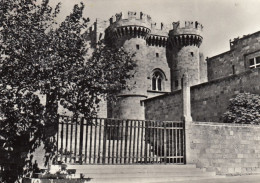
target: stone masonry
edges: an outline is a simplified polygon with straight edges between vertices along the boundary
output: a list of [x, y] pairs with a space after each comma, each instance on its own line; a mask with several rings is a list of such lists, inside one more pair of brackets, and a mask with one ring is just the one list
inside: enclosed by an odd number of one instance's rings
[[[145, 99], [161, 95], [175, 90], [181, 88], [181, 78], [184, 72], [188, 71], [190, 77], [191, 85], [198, 84], [207, 81], [206, 65], [203, 55], [199, 50], [199, 47], [202, 42], [201, 32], [203, 28], [201, 24], [197, 22], [188, 21], [184, 22], [175, 22], [171, 25], [167, 25], [163, 23], [157, 23], [153, 21], [150, 16], [143, 13], [130, 12], [126, 15], [120, 13], [113, 16], [107, 21], [97, 20], [85, 36], [91, 42], [92, 48], [99, 41], [104, 39], [107, 45], [115, 47], [124, 47], [125, 50], [131, 53], [135, 53], [135, 58], [137, 65], [135, 72], [134, 77], [127, 82], [131, 86], [131, 90], [122, 91], [118, 96], [118, 103], [102, 103], [107, 106], [107, 117], [125, 119], [145, 119], [143, 101]], [[99, 116], [105, 117], [104, 110], [100, 110]], [[154, 78], [156, 73], [160, 75], [156, 82]]]
[[236, 38], [232, 41], [230, 41], [230, 50], [221, 54], [215, 56], [207, 59], [208, 71], [208, 81], [220, 78], [229, 76], [234, 74], [238, 74], [246, 71], [249, 70], [249, 59], [253, 58], [257, 56], [260, 56], [260, 31], [257, 32], [249, 35], [244, 36], [241, 38]]
[[[221, 122], [222, 120], [221, 116], [226, 112], [229, 103], [229, 99], [235, 97], [238, 93], [243, 92], [247, 92], [256, 94], [260, 94], [260, 67], [255, 69], [249, 70], [243, 73], [233, 75], [204, 83], [191, 87], [191, 113], [193, 121], [208, 122]], [[145, 113], [146, 119], [155, 120], [157, 119], [173, 121], [180, 120], [182, 115], [181, 90], [179, 90], [174, 92], [153, 98], [147, 99], [144, 101], [145, 109]]]
[[190, 144], [188, 144], [190, 151], [189, 153], [191, 158], [192, 159], [190, 163], [196, 164], [197, 167], [204, 168], [208, 171], [214, 171], [218, 174], [250, 174], [259, 173], [260, 169], [260, 127], [253, 125], [228, 124], [218, 123], [200, 123], [192, 123], [190, 133], [188, 134], [190, 138]]

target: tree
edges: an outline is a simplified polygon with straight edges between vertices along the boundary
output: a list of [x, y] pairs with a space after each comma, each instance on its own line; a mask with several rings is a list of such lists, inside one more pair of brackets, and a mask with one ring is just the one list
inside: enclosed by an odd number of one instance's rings
[[228, 110], [223, 116], [224, 122], [229, 123], [251, 124], [260, 124], [260, 96], [256, 94], [244, 93], [240, 93], [234, 98], [230, 99], [230, 103], [228, 109]]
[[44, 108], [40, 103], [38, 96], [30, 92], [20, 92], [15, 95], [10, 89], [4, 90], [6, 91], [1, 90], [1, 97], [0, 101], [1, 105], [0, 133], [1, 138], [0, 145], [0, 164], [4, 170], [2, 177], [6, 182], [15, 182], [18, 176], [22, 174], [27, 158], [27, 154], [33, 152], [40, 144], [40, 140], [43, 136], [44, 122], [41, 116], [43, 115]]
[[130, 54], [126, 52], [123, 48], [115, 48], [107, 46], [106, 47], [103, 43], [99, 43], [93, 53], [91, 58], [86, 61], [81, 67], [73, 70], [73, 77], [71, 77], [70, 85], [68, 85], [65, 91], [61, 96], [63, 97], [62, 102], [63, 106], [71, 111], [73, 111], [76, 116], [82, 113], [86, 118], [92, 117], [96, 115], [96, 109], [100, 106], [98, 105], [100, 101], [105, 98], [115, 99], [116, 94], [122, 90], [131, 87], [127, 85], [126, 80], [133, 77], [133, 70], [136, 65], [132, 58], [134, 54]]
[[[135, 64], [131, 56], [122, 49], [115, 49], [99, 44], [94, 52], [92, 57], [87, 60], [86, 56], [88, 49], [85, 37], [85, 32], [88, 20], [83, 17], [84, 4], [75, 5], [71, 14], [67, 16], [59, 26], [55, 21], [60, 9], [60, 3], [53, 9], [49, 4], [48, 0], [37, 1], [35, 0], [10, 0], [8, 1], [1, 1], [0, 10], [0, 98], [0, 146], [1, 156], [7, 157], [6, 161], [0, 161], [0, 165], [4, 168], [3, 177], [6, 182], [13, 182], [23, 174], [23, 167], [25, 166], [27, 157], [40, 145], [40, 141], [44, 141], [46, 153], [47, 152], [54, 156], [55, 146], [55, 139], [45, 136], [44, 130], [51, 126], [58, 126], [57, 120], [57, 104], [60, 99], [64, 107], [72, 111], [77, 117], [80, 113], [87, 117], [93, 117], [101, 97], [107, 97], [127, 87], [125, 80], [132, 76], [130, 70], [134, 68]], [[42, 105], [36, 91], [47, 95], [46, 107]], [[19, 166], [8, 163], [12, 158]]]
[[39, 97], [33, 93], [39, 88], [41, 76], [41, 61], [46, 53], [45, 49], [48, 44], [48, 34], [45, 32], [52, 27], [55, 23], [54, 19], [59, 11], [59, 4], [54, 10], [48, 5], [48, 1], [43, 1], [39, 4], [34, 0], [11, 0], [9, 1], [1, 1], [0, 8], [0, 79], [0, 132], [1, 140], [0, 144], [1, 150], [1, 166], [2, 170], [1, 175], [4, 182], [15, 182], [23, 173], [23, 167], [25, 166], [28, 155], [36, 149], [40, 144], [40, 140], [44, 138], [44, 128], [46, 125], [46, 121], [44, 121], [44, 111], [43, 106], [40, 102]]

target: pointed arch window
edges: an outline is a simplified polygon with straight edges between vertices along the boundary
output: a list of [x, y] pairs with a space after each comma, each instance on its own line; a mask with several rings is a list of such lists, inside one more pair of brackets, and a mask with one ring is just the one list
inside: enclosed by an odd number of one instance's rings
[[152, 90], [158, 91], [162, 91], [163, 89], [163, 84], [165, 83], [163, 83], [165, 79], [163, 73], [161, 71], [157, 70], [153, 72], [152, 79]]

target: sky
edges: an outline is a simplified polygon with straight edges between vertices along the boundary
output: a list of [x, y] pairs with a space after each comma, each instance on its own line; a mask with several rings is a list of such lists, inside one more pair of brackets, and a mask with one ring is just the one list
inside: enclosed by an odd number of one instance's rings
[[150, 15], [155, 22], [163, 22], [167, 24], [170, 24], [175, 21], [199, 21], [203, 26], [203, 42], [200, 50], [203, 52], [205, 57], [211, 57], [229, 50], [229, 40], [259, 31], [260, 31], [260, 0], [50, 0], [50, 4], [62, 3], [61, 13], [59, 19], [62, 19], [71, 12], [74, 4], [82, 2], [85, 4], [84, 16], [89, 17], [92, 22], [97, 18], [108, 20], [111, 16], [121, 12], [127, 13], [129, 11], [143, 12]]

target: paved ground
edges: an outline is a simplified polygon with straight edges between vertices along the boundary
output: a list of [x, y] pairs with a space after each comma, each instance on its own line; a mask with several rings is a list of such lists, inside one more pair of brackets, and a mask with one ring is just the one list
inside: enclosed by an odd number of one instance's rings
[[[245, 175], [243, 176], [228, 176], [224, 178], [216, 178], [200, 180], [181, 181], [174, 181], [174, 182], [175, 183], [260, 183], [260, 175]], [[173, 183], [173, 182], [164, 182], [165, 183]]]

